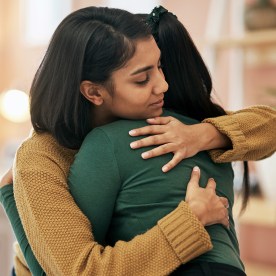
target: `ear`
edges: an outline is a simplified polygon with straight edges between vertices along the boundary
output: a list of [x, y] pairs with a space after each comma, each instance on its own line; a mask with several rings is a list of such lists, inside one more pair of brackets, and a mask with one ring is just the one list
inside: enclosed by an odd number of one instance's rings
[[89, 101], [95, 105], [101, 105], [103, 102], [102, 88], [100, 85], [92, 83], [93, 82], [87, 81], [82, 81], [80, 85], [80, 90], [83, 96]]

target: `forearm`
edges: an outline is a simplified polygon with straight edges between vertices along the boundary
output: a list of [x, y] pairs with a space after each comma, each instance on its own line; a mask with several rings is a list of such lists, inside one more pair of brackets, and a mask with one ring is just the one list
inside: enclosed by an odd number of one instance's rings
[[[85, 218], [82, 214], [70, 218], [65, 215], [66, 219], [62, 222], [48, 212], [42, 213], [37, 217], [30, 220], [24, 216], [25, 227], [28, 237], [34, 251], [45, 270], [48, 275], [103, 275], [107, 274], [114, 275], [165, 275], [170, 273], [181, 264], [186, 262], [207, 251], [211, 248], [210, 239], [202, 225], [193, 215], [186, 204], [182, 203], [175, 211], [163, 219], [154, 227], [144, 234], [136, 237], [129, 242], [118, 241], [114, 247], [103, 247], [95, 242], [91, 233], [91, 229]], [[62, 202], [67, 214], [72, 214], [80, 212], [76, 207], [72, 207], [73, 202], [68, 205]], [[34, 219], [38, 222], [35, 225], [30, 222]], [[54, 238], [52, 230], [54, 226], [55, 232]], [[63, 229], [67, 229], [66, 233]], [[76, 211], [71, 209], [76, 208]]]
[[210, 123], [205, 123], [205, 122], [198, 125], [196, 125], [202, 128], [201, 134], [202, 144], [201, 151], [207, 150], [218, 149], [222, 149], [226, 150], [232, 148], [232, 143], [228, 136], [219, 131], [219, 130]]
[[215, 118], [210, 118], [202, 121], [214, 125], [220, 132], [228, 137], [231, 141], [232, 146], [228, 149], [219, 149], [210, 151], [212, 159], [216, 162], [228, 162], [240, 160], [258, 160], [269, 156], [275, 152], [276, 148], [276, 127], [275, 129], [276, 121], [276, 111], [272, 108], [265, 106], [253, 106], [239, 111], [230, 113], [227, 115]]
[[12, 226], [14, 233], [22, 251], [25, 259], [28, 264], [29, 268], [33, 275], [45, 275], [41, 267], [35, 258], [32, 251], [30, 247], [27, 239], [22, 225], [20, 219], [16, 206], [13, 194], [13, 185], [8, 185], [3, 187], [0, 191], [0, 200], [4, 208]]

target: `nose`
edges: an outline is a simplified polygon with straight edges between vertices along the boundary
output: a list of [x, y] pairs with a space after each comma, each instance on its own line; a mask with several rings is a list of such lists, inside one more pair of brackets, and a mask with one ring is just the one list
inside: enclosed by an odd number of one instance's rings
[[159, 69], [157, 73], [156, 74], [156, 80], [155, 84], [153, 88], [153, 93], [155, 94], [159, 94], [167, 92], [167, 91], [169, 87], [169, 86], [165, 79], [164, 75], [162, 71], [162, 69]]

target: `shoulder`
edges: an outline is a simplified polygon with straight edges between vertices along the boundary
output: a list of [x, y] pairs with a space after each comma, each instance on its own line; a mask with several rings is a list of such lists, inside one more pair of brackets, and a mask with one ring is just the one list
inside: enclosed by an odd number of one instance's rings
[[131, 139], [131, 137], [129, 134], [130, 130], [148, 125], [146, 121], [147, 120], [117, 120], [117, 121], [98, 127], [94, 129], [86, 136], [85, 141], [90, 140], [94, 140], [94, 141], [99, 139], [102, 140], [102, 139], [108, 141], [108, 140], [119, 139]]
[[56, 141], [50, 134], [46, 133], [38, 133], [34, 131], [33, 131], [29, 137], [25, 140], [23, 142], [19, 148], [20, 149], [26, 149], [30, 148], [37, 149], [44, 149], [49, 147], [58, 146], [58, 144]]
[[105, 132], [110, 133], [116, 133], [121, 132], [118, 130], [123, 130], [128, 132], [134, 128], [137, 128], [142, 127], [148, 125], [146, 121], [147, 120], [126, 120], [121, 119], [111, 123], [100, 127], [97, 129], [100, 129]]
[[71, 163], [76, 152], [76, 151], [65, 148], [58, 143], [54, 138], [54, 137], [47, 133], [39, 133], [33, 132], [30, 137], [25, 140], [20, 146], [17, 151], [16, 156], [16, 166], [20, 167], [25, 165], [24, 164], [35, 164], [40, 162], [43, 163], [42, 161], [49, 160], [58, 164], [67, 163], [67, 162]]

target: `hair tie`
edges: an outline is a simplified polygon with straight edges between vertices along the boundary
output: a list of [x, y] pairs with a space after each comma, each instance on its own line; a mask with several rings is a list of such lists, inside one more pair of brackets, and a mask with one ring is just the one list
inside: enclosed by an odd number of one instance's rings
[[158, 40], [158, 31], [159, 23], [161, 15], [168, 12], [168, 10], [164, 8], [164, 7], [160, 5], [160, 6], [155, 7], [152, 11], [148, 16], [146, 21], [147, 23], [151, 28], [151, 32], [157, 42]]
[[[158, 41], [158, 30], [160, 19], [163, 14], [168, 13], [168, 10], [164, 8], [164, 7], [160, 5], [160, 6], [155, 7], [152, 11], [148, 16], [146, 20], [147, 24], [151, 27], [151, 32], [154, 37], [157, 43]], [[176, 17], [175, 14], [174, 16]]]

